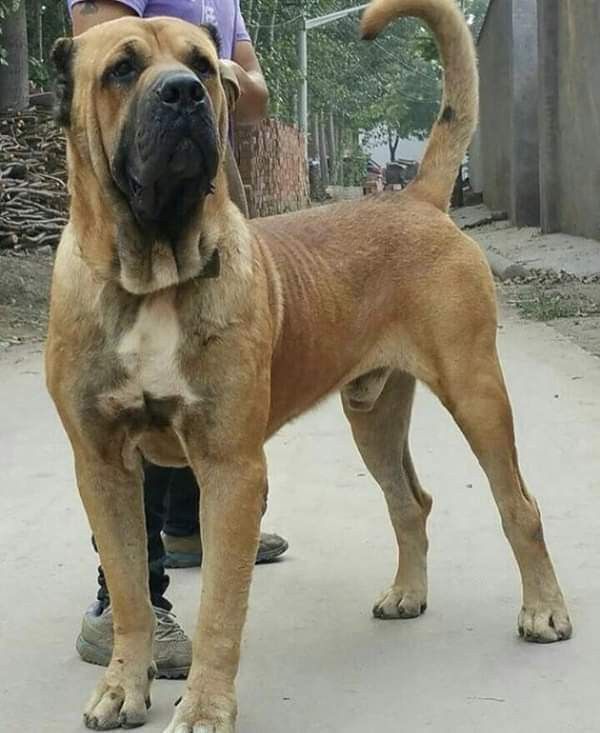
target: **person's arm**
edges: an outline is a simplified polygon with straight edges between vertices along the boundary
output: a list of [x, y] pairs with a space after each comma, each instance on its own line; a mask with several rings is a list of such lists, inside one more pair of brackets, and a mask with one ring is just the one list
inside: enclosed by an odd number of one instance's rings
[[126, 16], [136, 15], [135, 11], [127, 5], [123, 3], [110, 0], [83, 0], [82, 2], [78, 2], [72, 6], [72, 16], [73, 36], [79, 35], [92, 27], [111, 20]]
[[233, 65], [240, 88], [240, 96], [235, 109], [235, 118], [237, 123], [248, 124], [255, 124], [267, 116], [269, 95], [264, 77], [253, 47], [250, 41], [240, 40], [235, 44], [233, 56]]

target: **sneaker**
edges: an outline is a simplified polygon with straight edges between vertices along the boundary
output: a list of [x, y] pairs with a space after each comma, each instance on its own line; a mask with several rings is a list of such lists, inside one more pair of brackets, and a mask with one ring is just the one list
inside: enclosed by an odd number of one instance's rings
[[[201, 566], [202, 562], [202, 545], [199, 533], [184, 537], [177, 537], [163, 533], [163, 540], [166, 552], [164, 567], [169, 568], [185, 568]], [[289, 546], [286, 540], [276, 534], [270, 534], [262, 533], [256, 560], [257, 564], [272, 562], [286, 552]]]
[[271, 534], [261, 533], [259, 547], [256, 562], [258, 564], [272, 562], [286, 552], [289, 546], [287, 540], [276, 534]]
[[[157, 666], [157, 678], [177, 679], [186, 678], [191, 665], [192, 655], [192, 643], [175, 619], [173, 614], [155, 606], [156, 625], [153, 652], [154, 660]], [[113, 639], [113, 619], [111, 607], [102, 608], [100, 603], [96, 602], [84, 614], [81, 631], [76, 642], [76, 648], [80, 656], [84, 661], [102, 666], [108, 666], [112, 655]]]

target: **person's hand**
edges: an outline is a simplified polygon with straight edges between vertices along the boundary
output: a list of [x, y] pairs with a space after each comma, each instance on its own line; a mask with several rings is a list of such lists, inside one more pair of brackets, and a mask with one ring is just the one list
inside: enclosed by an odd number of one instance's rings
[[235, 74], [240, 88], [240, 97], [236, 106], [235, 114], [237, 123], [255, 124], [267, 115], [269, 94], [261, 68], [251, 43], [246, 41], [238, 41], [234, 50], [234, 60], [225, 62]]

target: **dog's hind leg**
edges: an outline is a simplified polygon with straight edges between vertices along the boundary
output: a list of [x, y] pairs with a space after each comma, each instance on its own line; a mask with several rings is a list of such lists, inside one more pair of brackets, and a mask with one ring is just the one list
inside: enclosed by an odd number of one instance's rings
[[546, 547], [538, 505], [527, 489], [520, 472], [515, 444], [512, 411], [495, 348], [493, 344], [494, 334], [490, 331], [489, 335], [478, 338], [460, 348], [447, 348], [437, 359], [438, 381], [431, 386], [451, 413], [464, 434], [487, 476], [500, 513], [504, 532], [512, 548], [521, 573], [523, 590], [523, 605], [519, 619], [519, 632], [527, 641], [550, 642], [570, 638], [571, 626], [565, 603]]
[[414, 469], [408, 443], [408, 434], [415, 384], [415, 380], [406, 373], [376, 371], [346, 386], [342, 392], [342, 402], [358, 448], [369, 471], [383, 490], [398, 545], [398, 568], [392, 587], [378, 600], [373, 609], [374, 616], [383, 619], [412, 618], [420, 615], [426, 609], [427, 595], [427, 575], [426, 558], [428, 546], [426, 522], [432, 503], [431, 497], [422, 489]]

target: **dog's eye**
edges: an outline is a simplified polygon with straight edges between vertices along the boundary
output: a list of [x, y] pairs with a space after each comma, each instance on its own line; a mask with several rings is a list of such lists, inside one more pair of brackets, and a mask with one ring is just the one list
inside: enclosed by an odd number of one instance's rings
[[210, 76], [214, 74], [214, 70], [210, 62], [206, 58], [200, 57], [195, 59], [193, 63], [193, 68], [196, 73], [201, 77], [206, 77]]
[[136, 72], [136, 70], [131, 60], [123, 59], [114, 66], [111, 70], [110, 75], [115, 79], [119, 81], [124, 81], [132, 77]]

